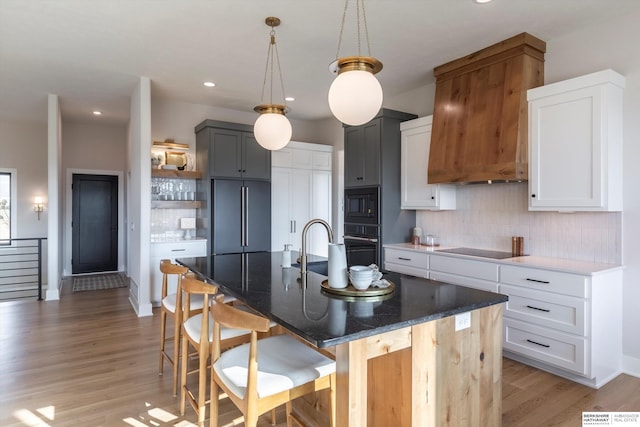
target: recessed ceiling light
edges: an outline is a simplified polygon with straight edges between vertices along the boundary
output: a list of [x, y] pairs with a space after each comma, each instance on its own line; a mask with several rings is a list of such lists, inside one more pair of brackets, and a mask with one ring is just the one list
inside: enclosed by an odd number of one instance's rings
[[98, 116], [102, 115], [102, 112], [97, 110], [95, 111], [93, 111], [93, 115]]
[[214, 87], [215, 85], [215, 83], [209, 81], [202, 83], [205, 85], [203, 86], [210, 87]]
[[485, 4], [490, 2], [493, 0], [473, 0], [475, 3], [480, 4]]
[[295, 101], [295, 98], [293, 97], [285, 97], [285, 100], [289, 102], [294, 101]]

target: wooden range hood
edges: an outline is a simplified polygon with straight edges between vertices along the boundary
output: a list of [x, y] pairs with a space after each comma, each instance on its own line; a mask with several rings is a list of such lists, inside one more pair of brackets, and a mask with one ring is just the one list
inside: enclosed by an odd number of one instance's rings
[[436, 87], [433, 123], [428, 170], [428, 183], [466, 183], [496, 181], [524, 181], [528, 180], [527, 90], [544, 84], [544, 55], [547, 43], [527, 33], [522, 33], [504, 41], [435, 68]]

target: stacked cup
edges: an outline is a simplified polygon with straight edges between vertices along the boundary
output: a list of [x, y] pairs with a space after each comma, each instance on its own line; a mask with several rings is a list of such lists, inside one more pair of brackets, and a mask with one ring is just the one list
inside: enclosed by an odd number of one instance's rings
[[366, 266], [358, 265], [354, 265], [349, 268], [349, 277], [350, 281], [354, 288], [358, 290], [366, 290], [370, 286], [373, 281], [381, 278], [382, 274], [376, 269]]

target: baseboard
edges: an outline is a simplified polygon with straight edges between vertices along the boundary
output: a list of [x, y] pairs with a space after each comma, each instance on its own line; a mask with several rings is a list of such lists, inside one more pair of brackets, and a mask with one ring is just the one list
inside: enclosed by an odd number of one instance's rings
[[629, 375], [640, 378], [640, 358], [622, 355], [622, 362], [623, 372]]
[[503, 350], [503, 356], [553, 374], [590, 387], [596, 389], [598, 389], [616, 377], [623, 372], [620, 370], [610, 373], [604, 377], [588, 378], [582, 376], [547, 364], [516, 353], [511, 352], [507, 350]]

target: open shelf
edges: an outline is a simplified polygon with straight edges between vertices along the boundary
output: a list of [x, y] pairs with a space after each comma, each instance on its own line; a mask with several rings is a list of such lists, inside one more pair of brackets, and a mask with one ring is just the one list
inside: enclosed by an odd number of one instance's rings
[[199, 209], [201, 206], [201, 201], [167, 201], [151, 200], [151, 208], [154, 209]]
[[176, 178], [187, 179], [200, 179], [202, 176], [202, 172], [196, 171], [186, 171], [174, 170], [156, 169], [152, 169], [152, 177]]

